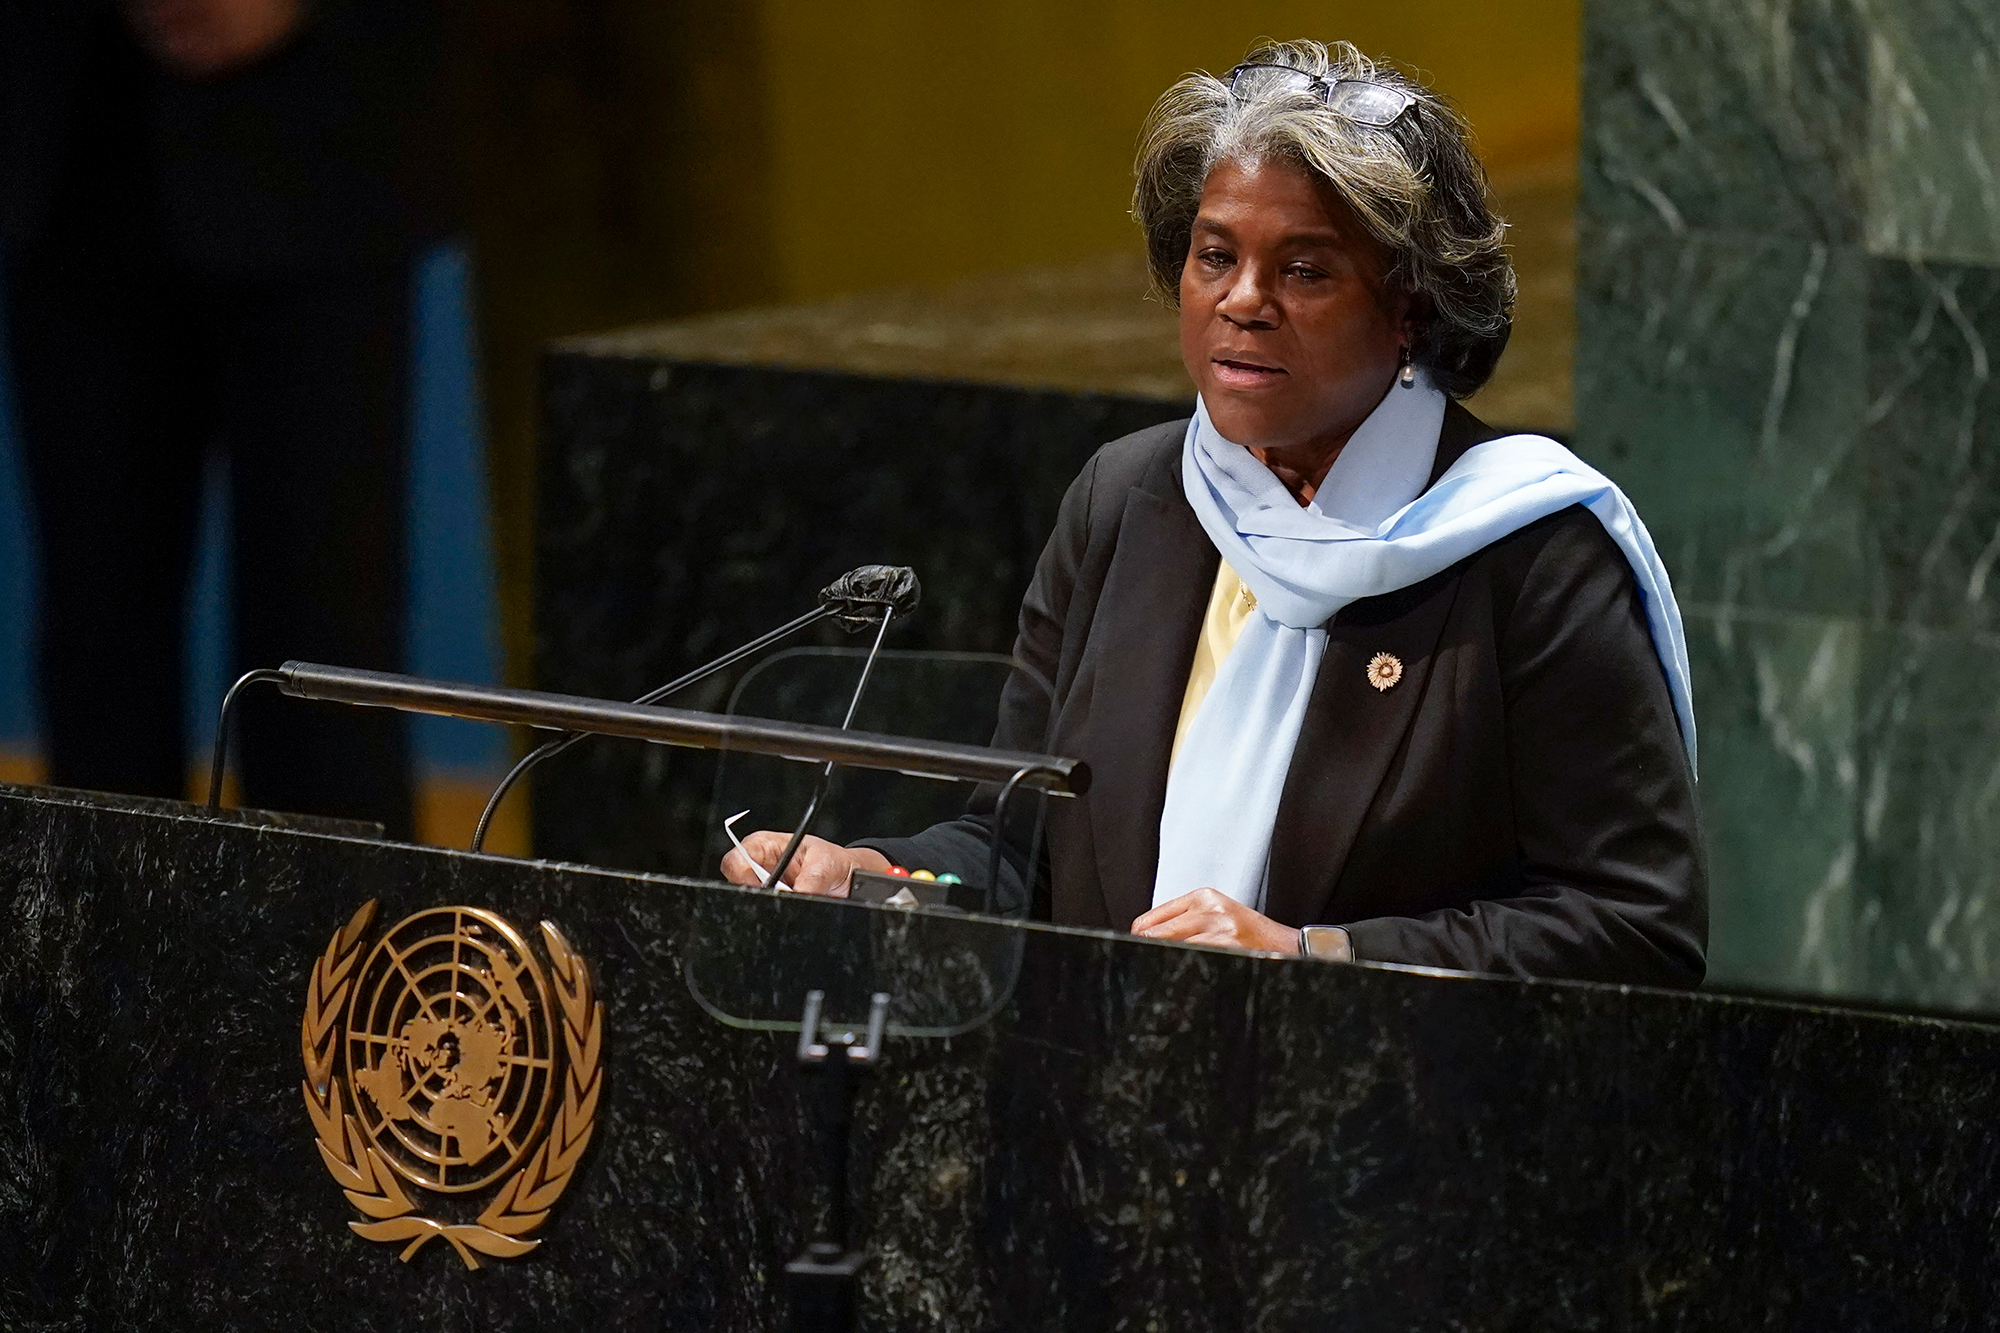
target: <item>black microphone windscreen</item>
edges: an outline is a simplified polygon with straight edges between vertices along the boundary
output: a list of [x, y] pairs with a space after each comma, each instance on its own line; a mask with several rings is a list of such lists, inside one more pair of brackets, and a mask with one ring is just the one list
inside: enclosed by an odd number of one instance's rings
[[845, 629], [856, 630], [880, 623], [886, 606], [899, 618], [913, 613], [920, 601], [920, 583], [914, 571], [907, 567], [868, 565], [849, 571], [819, 593], [820, 604], [837, 608], [835, 618]]

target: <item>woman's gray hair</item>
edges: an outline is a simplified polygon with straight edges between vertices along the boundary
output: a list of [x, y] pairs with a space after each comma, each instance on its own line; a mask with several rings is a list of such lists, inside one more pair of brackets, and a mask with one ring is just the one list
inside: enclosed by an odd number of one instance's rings
[[1178, 304], [1178, 289], [1205, 180], [1221, 161], [1290, 160], [1333, 189], [1364, 227], [1395, 256], [1389, 277], [1417, 296], [1412, 359], [1427, 370], [1436, 386], [1456, 399], [1469, 395], [1489, 378], [1509, 337], [1517, 283], [1503, 241], [1505, 225], [1488, 207], [1486, 176], [1472, 149], [1469, 125], [1444, 99], [1392, 69], [1375, 64], [1349, 44], [1299, 41], [1258, 46], [1245, 62], [1289, 66], [1330, 81], [1362, 80], [1398, 89], [1414, 99], [1389, 127], [1372, 127], [1328, 109], [1318, 97], [1301, 89], [1263, 88], [1247, 98], [1235, 96], [1223, 80], [1202, 72], [1180, 78], [1155, 104], [1142, 133], [1132, 211], [1145, 232], [1151, 274], [1169, 303]]

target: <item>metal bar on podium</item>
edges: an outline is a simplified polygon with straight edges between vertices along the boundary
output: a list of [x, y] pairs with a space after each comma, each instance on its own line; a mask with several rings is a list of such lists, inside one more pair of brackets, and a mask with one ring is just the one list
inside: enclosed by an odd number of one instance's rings
[[1081, 795], [1089, 789], [1090, 769], [1082, 760], [806, 724], [611, 701], [529, 690], [441, 681], [405, 675], [291, 661], [274, 674], [282, 693], [297, 697], [467, 719], [630, 738], [692, 748], [727, 750], [934, 777], [1034, 787], [1056, 795]]

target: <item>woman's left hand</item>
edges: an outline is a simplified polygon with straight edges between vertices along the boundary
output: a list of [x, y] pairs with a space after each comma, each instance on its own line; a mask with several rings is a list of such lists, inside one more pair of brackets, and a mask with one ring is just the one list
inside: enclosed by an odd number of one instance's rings
[[1168, 901], [1133, 920], [1130, 933], [1150, 939], [1217, 946], [1252, 951], [1294, 954], [1298, 952], [1299, 931], [1265, 916], [1212, 888], [1201, 888]]

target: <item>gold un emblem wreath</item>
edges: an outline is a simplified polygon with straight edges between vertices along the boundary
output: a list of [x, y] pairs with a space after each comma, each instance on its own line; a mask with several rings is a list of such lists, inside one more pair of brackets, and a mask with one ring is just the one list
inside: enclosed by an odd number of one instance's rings
[[[371, 1220], [349, 1222], [355, 1233], [375, 1242], [406, 1242], [400, 1256], [406, 1262], [432, 1238], [447, 1242], [471, 1270], [483, 1256], [514, 1259], [538, 1246], [534, 1233], [567, 1187], [590, 1140], [602, 1087], [603, 1005], [595, 1000], [587, 966], [552, 923], [540, 923], [548, 977], [516, 928], [490, 911], [446, 906], [409, 915], [364, 950], [377, 904], [371, 899], [335, 936], [312, 969], [302, 1030], [304, 1096], [324, 1163], [351, 1203]], [[473, 1221], [440, 1220], [425, 1209], [453, 1202], [480, 1208]]]

